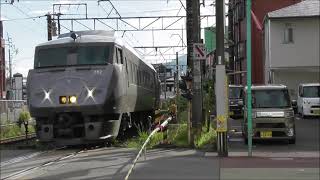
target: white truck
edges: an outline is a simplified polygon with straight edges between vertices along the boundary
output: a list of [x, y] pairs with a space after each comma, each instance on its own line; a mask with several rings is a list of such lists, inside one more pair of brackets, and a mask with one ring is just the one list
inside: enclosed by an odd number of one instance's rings
[[309, 116], [320, 116], [320, 83], [310, 83], [306, 84], [300, 84], [298, 88], [298, 96], [297, 100], [298, 112], [302, 117]]

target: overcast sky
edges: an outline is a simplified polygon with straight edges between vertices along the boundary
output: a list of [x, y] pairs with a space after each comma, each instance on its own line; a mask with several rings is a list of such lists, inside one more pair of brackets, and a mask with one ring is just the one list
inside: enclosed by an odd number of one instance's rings
[[[35, 46], [40, 43], [47, 41], [46, 17], [38, 17], [53, 11], [53, 4], [78, 3], [87, 3], [88, 11], [88, 17], [106, 17], [112, 8], [109, 2], [101, 2], [99, 3], [95, 0], [80, 1], [28, 0], [21, 0], [12, 5], [8, 4], [4, 4], [6, 0], [1, 0], [1, 19], [4, 20], [4, 39], [11, 38], [13, 43], [18, 50], [18, 54], [13, 56], [13, 73], [19, 72], [26, 76], [28, 72], [33, 66], [33, 55]], [[111, 1], [122, 17], [135, 16], [155, 16], [160, 15], [164, 16], [185, 15], [184, 8], [180, 9], [182, 4], [177, 0], [114, 0]], [[181, 31], [156, 31], [152, 34], [150, 30], [149, 32], [125, 32], [124, 39], [132, 46], [143, 46], [162, 45], [177, 45], [181, 39], [177, 34], [181, 35]], [[73, 14], [61, 17], [85, 17], [85, 6], [61, 6], [60, 12], [66, 14]], [[175, 58], [174, 55], [163, 56], [154, 57], [146, 56], [145, 60], [150, 63], [156, 63]], [[214, 6], [210, 6], [214, 0], [205, 1], [205, 7], [201, 7], [201, 14], [210, 15], [214, 15]], [[215, 24], [214, 18], [210, 18], [202, 20], [202, 27], [211, 26]], [[71, 22], [62, 22], [62, 33], [69, 32], [71, 26]], [[185, 22], [183, 19], [170, 28], [185, 28]], [[74, 23], [74, 30], [87, 30], [89, 29], [80, 24]], [[93, 21], [79, 21], [83, 24], [93, 29]], [[105, 30], [109, 29], [105, 25], [96, 23], [96, 29]], [[167, 54], [172, 54], [182, 49], [162, 49], [162, 52], [168, 50]], [[116, 27], [116, 22], [108, 20], [104, 22], [112, 27]], [[141, 54], [154, 54], [153, 49], [141, 52]], [[138, 20], [129, 20], [129, 24], [138, 25]], [[149, 24], [152, 20], [148, 21], [141, 21], [141, 26]], [[124, 23], [119, 23], [119, 27], [126, 28], [129, 26]], [[110, 17], [117, 17], [116, 11], [112, 11]], [[149, 27], [157, 28], [161, 21], [155, 24]], [[169, 24], [175, 20], [173, 19], [163, 23]], [[183, 50], [178, 53], [181, 55], [187, 52]], [[186, 42], [185, 31], [183, 37], [185, 44]], [[56, 7], [55, 12], [60, 11]], [[9, 54], [6, 48], [6, 56]], [[185, 6], [185, 0], [182, 1]]]

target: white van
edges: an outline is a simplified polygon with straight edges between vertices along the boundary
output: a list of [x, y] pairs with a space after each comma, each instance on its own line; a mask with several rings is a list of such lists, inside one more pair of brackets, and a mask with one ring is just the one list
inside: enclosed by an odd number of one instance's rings
[[306, 84], [300, 84], [298, 90], [298, 96], [297, 100], [298, 112], [302, 117], [307, 116], [320, 116], [320, 83], [310, 83]]

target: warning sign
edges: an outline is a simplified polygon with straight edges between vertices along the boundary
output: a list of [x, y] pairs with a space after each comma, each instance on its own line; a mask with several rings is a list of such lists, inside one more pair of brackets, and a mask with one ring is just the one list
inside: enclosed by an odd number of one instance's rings
[[217, 127], [216, 131], [219, 132], [226, 132], [227, 130], [227, 120], [226, 116], [222, 115], [218, 115], [217, 118]]
[[204, 44], [200, 43], [196, 43], [193, 45], [193, 49], [194, 59], [197, 60], [205, 60], [206, 58], [206, 52]]

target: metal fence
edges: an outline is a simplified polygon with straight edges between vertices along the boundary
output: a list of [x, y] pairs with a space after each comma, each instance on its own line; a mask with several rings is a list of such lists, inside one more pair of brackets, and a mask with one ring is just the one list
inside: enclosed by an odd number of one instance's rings
[[24, 100], [0, 100], [0, 125], [3, 124], [13, 123], [17, 122], [19, 117], [20, 113], [24, 110], [28, 111], [27, 104], [28, 103]]

